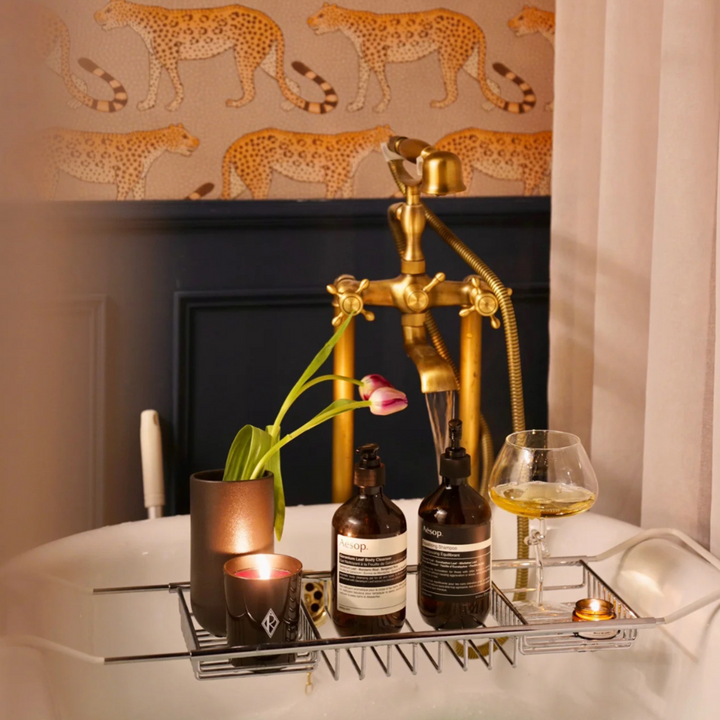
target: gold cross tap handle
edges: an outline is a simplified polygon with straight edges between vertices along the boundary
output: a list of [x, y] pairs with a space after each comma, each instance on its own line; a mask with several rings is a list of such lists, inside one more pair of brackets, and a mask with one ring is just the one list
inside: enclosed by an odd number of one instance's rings
[[326, 288], [329, 293], [337, 297], [338, 308], [342, 312], [334, 317], [332, 323], [335, 327], [339, 326], [347, 315], [356, 314], [362, 314], [368, 321], [372, 321], [376, 318], [373, 312], [364, 308], [364, 302], [361, 296], [370, 284], [369, 279], [363, 279], [358, 285], [356, 290], [352, 291], [343, 286], [339, 289], [334, 285], [330, 284]]
[[[469, 279], [472, 289], [470, 293], [470, 298], [472, 305], [464, 307], [458, 312], [461, 317], [465, 317], [475, 311], [482, 316], [490, 317], [491, 326], [495, 329], [499, 329], [501, 324], [500, 319], [495, 315], [499, 307], [499, 303], [494, 293], [488, 288], [483, 288], [480, 278], [472, 275]], [[512, 290], [507, 288], [508, 295], [512, 295]]]

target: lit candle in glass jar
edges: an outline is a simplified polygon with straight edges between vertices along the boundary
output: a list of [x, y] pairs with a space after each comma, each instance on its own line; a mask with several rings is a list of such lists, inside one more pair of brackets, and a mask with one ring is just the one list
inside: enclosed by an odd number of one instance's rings
[[292, 574], [289, 570], [272, 567], [268, 559], [265, 555], [257, 555], [257, 566], [253, 568], [249, 568], [235, 572], [233, 576], [241, 578], [255, 580], [268, 580], [286, 577]]
[[577, 602], [573, 614], [573, 621], [595, 621], [610, 620], [614, 619], [616, 615], [612, 604], [604, 599], [592, 598], [585, 598]]
[[[294, 642], [298, 637], [302, 564], [296, 559], [285, 555], [263, 554], [252, 554], [236, 557], [225, 563], [224, 572], [227, 630], [227, 641], [229, 647], [250, 646], [274, 643]], [[269, 656], [237, 658], [231, 659], [232, 664], [238, 666], [262, 665], [291, 662], [292, 657], [289, 653]]]
[[[616, 614], [613, 605], [607, 600], [596, 598], [586, 598], [581, 600], [577, 601], [572, 617], [573, 622], [596, 622], [616, 619]], [[587, 639], [610, 639], [616, 636], [619, 631], [617, 629], [605, 630], [583, 630], [579, 630], [575, 635]]]

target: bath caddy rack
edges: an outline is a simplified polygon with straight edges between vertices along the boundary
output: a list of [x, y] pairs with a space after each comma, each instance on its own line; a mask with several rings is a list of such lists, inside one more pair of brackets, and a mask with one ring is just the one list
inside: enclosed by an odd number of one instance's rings
[[[181, 625], [195, 675], [200, 680], [245, 675], [296, 672], [311, 672], [317, 669], [320, 657], [336, 681], [340, 678], [341, 668], [347, 662], [362, 681], [366, 675], [369, 660], [378, 663], [384, 674], [390, 677], [396, 663], [416, 675], [420, 663], [427, 662], [437, 673], [442, 673], [447, 660], [456, 662], [466, 672], [475, 658], [488, 669], [492, 669], [496, 655], [515, 667], [518, 653], [533, 654], [629, 647], [637, 635], [637, 628], [656, 624], [655, 619], [641, 618], [596, 574], [582, 558], [556, 558], [557, 565], [582, 568], [582, 582], [548, 589], [580, 589], [589, 596], [608, 600], [613, 604], [618, 620], [592, 623], [593, 634], [602, 629], [603, 639], [578, 636], [578, 623], [562, 622], [530, 625], [516, 609], [505, 593], [493, 584], [491, 592], [491, 610], [486, 623], [479, 628], [441, 631], [426, 628], [416, 629], [407, 618], [402, 629], [396, 634], [347, 637], [323, 637], [322, 632], [328, 609], [324, 607], [312, 613], [305, 603], [302, 607], [299, 638], [296, 642], [258, 646], [228, 647], [224, 639], [212, 635], [199, 626], [192, 615], [186, 595], [189, 589], [186, 584], [168, 587], [178, 595]], [[330, 592], [330, 572], [303, 574], [306, 590], [316, 592], [319, 586], [326, 603]], [[293, 659], [288, 662], [260, 664], [263, 657], [281, 653]], [[418, 566], [409, 566], [408, 572], [410, 588]], [[507, 568], [507, 561], [495, 561], [494, 569]], [[243, 660], [243, 667], [236, 667], [230, 660]]]
[[[298, 641], [252, 646], [228, 646], [225, 639], [208, 634], [194, 619], [189, 602], [189, 583], [101, 588], [86, 591], [96, 595], [165, 591], [177, 595], [182, 633], [187, 649], [179, 652], [107, 657], [97, 657], [38, 638], [22, 637], [23, 644], [63, 653], [79, 660], [108, 665], [127, 663], [189, 659], [198, 680], [298, 672], [313, 673], [323, 661], [336, 681], [340, 677], [342, 668], [347, 667], [363, 679], [374, 663], [389, 677], [397, 665], [414, 674], [424, 665], [441, 674], [447, 664], [458, 664], [465, 672], [474, 666], [492, 669], [496, 659], [515, 667], [519, 655], [528, 655], [630, 648], [640, 630], [671, 623], [720, 600], [719, 589], [664, 617], [643, 617], [633, 610], [593, 569], [593, 565], [625, 552], [647, 540], [663, 539], [681, 543], [720, 571], [720, 561], [686, 535], [676, 530], [647, 530], [597, 556], [574, 556], [547, 558], [546, 567], [575, 568], [577, 583], [544, 587], [546, 592], [562, 591], [576, 599], [591, 597], [608, 600], [614, 608], [616, 619], [591, 622], [572, 622], [569, 616], [575, 601], [568, 603], [568, 619], [531, 624], [517, 610], [508, 596], [534, 590], [530, 588], [500, 589], [493, 583], [491, 594], [491, 610], [485, 625], [471, 629], [437, 631], [425, 627], [417, 628], [408, 620], [397, 634], [336, 637], [330, 621], [325, 622], [330, 586], [330, 572], [306, 572], [303, 576], [304, 588], [310, 598], [302, 606]], [[534, 567], [530, 559], [493, 560], [493, 571]], [[408, 568], [408, 597], [412, 599], [417, 566]], [[284, 657], [283, 662], [273, 662], [272, 656]]]

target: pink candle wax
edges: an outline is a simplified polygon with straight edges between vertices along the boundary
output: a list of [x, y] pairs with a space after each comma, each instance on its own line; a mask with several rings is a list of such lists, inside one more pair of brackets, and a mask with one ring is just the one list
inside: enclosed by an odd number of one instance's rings
[[288, 576], [291, 574], [288, 570], [271, 568], [269, 569], [263, 570], [256, 568], [249, 568], [251, 569], [242, 570], [235, 573], [235, 576], [241, 578], [258, 580], [277, 579]]

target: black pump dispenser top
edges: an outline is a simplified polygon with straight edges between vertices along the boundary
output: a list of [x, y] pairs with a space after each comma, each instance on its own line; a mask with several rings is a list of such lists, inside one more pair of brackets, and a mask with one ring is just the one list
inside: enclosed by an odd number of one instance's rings
[[465, 448], [460, 446], [460, 442], [462, 437], [462, 421], [458, 419], [452, 419], [449, 423], [449, 430], [450, 444], [445, 451], [440, 461], [440, 475], [452, 484], [459, 484], [470, 476], [471, 472], [471, 458], [466, 452]]
[[358, 455], [358, 460], [355, 466], [354, 475], [354, 484], [361, 487], [380, 487], [385, 485], [385, 467], [378, 454], [379, 445], [372, 443], [358, 447], [356, 451]]

